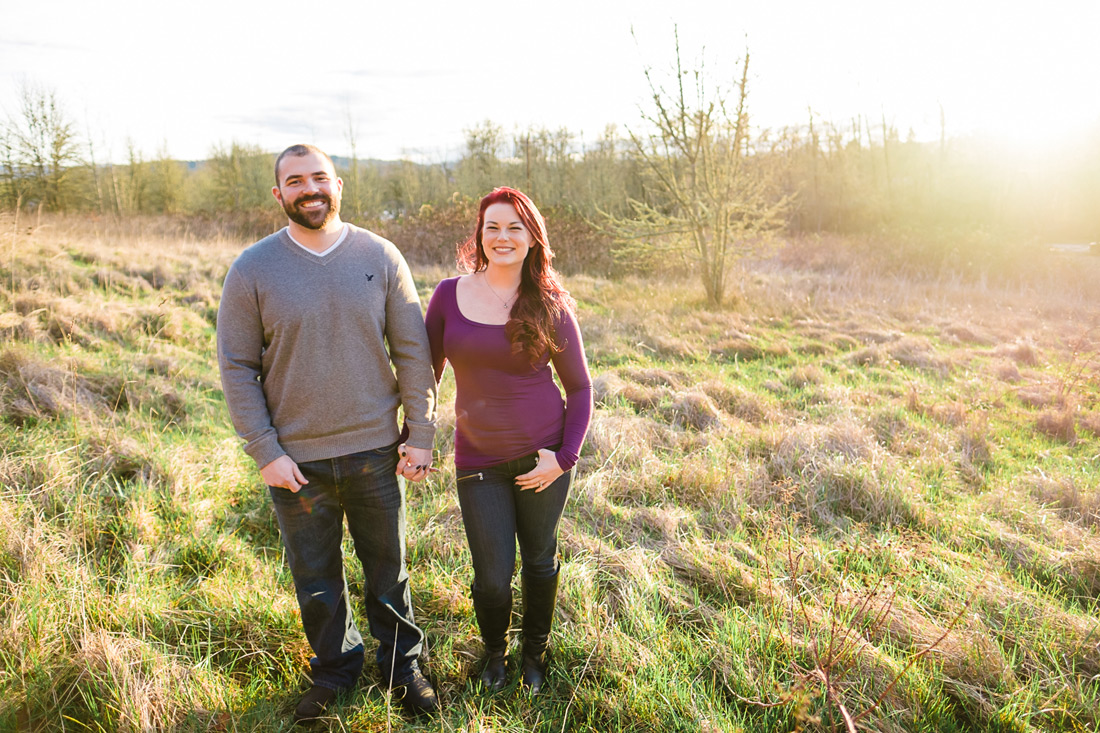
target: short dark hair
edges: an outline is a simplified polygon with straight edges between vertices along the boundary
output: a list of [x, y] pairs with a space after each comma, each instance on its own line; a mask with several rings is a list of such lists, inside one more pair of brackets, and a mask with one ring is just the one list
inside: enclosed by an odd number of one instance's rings
[[314, 145], [308, 144], [296, 144], [285, 149], [276, 159], [274, 169], [276, 185], [280, 187], [279, 171], [282, 160], [288, 156], [302, 157], [311, 154], [317, 154], [324, 158], [332, 167], [335, 173], [335, 166], [329, 155]]

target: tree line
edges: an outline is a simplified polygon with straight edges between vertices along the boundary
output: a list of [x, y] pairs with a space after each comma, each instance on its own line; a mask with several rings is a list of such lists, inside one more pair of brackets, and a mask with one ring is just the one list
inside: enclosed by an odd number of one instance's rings
[[[489, 120], [465, 130], [464, 150], [455, 160], [432, 163], [362, 159], [349, 124], [350, 156], [335, 159], [344, 184], [344, 218], [386, 228], [453, 214], [497, 185], [511, 185], [527, 191], [541, 207], [585, 230], [590, 246], [614, 250], [600, 254], [606, 270], [615, 251], [641, 268], [655, 260], [678, 263], [699, 274], [710, 301], [721, 302], [728, 265], [778, 230], [793, 235], [835, 234], [902, 242], [943, 259], [962, 250], [983, 250], [994, 258], [999, 247], [1049, 241], [1093, 241], [1100, 232], [1100, 126], [1063, 155], [1010, 154], [976, 138], [942, 137], [931, 143], [900, 132], [886, 117], [835, 123], [808, 112], [805, 123], [771, 131], [752, 128], [747, 103], [748, 56], [741, 62], [739, 78], [727, 88], [712, 83], [701, 71], [682, 68], [677, 47], [676, 72], [660, 79], [650, 75], [651, 105], [630, 125], [609, 125], [592, 139], [567, 129], [532, 128], [509, 131]], [[0, 207], [17, 213], [86, 212], [119, 217], [150, 214], [224, 217], [249, 221], [262, 230], [279, 222], [270, 198], [274, 152], [240, 141], [214, 145], [205, 161], [184, 162], [171, 157], [167, 144], [150, 157], [130, 144], [123, 163], [105, 159], [89, 138], [82, 137], [55, 91], [27, 85], [21, 91], [18, 108], [0, 123]]]

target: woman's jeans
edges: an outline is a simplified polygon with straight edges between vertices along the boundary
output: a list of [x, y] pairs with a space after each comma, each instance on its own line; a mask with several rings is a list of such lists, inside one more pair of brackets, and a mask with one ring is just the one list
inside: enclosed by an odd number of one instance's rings
[[344, 570], [341, 544], [345, 514], [354, 547], [365, 574], [364, 601], [371, 635], [378, 640], [377, 661], [384, 680], [400, 686], [415, 673], [424, 635], [414, 622], [405, 563], [405, 480], [394, 475], [398, 458], [395, 445], [324, 460], [299, 463], [299, 469], [308, 481], [296, 494], [277, 486], [270, 489], [298, 599], [304, 630], [315, 656], [310, 660], [314, 684], [332, 689], [344, 689], [355, 683], [364, 665], [364, 643], [352, 616]]
[[515, 477], [528, 472], [537, 465], [537, 453], [484, 469], [458, 471], [456, 480], [460, 505], [474, 571], [473, 594], [491, 608], [510, 603], [512, 578], [515, 568], [516, 542], [518, 538], [524, 576], [547, 579], [557, 574], [557, 539], [559, 522], [564, 510], [575, 469], [566, 472], [539, 493], [533, 489], [521, 490], [514, 482]]

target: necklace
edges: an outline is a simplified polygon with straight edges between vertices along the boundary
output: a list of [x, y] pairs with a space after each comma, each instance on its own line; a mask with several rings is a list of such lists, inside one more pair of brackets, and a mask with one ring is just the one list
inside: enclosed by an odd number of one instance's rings
[[518, 294], [518, 288], [506, 299], [501, 297], [489, 283], [484, 271], [482, 271], [482, 281], [483, 283], [493, 295], [496, 299], [500, 301], [505, 309], [510, 309], [512, 303]]

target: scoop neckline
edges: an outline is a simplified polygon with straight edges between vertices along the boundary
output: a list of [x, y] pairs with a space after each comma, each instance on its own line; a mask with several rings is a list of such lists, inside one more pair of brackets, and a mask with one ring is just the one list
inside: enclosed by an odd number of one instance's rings
[[481, 327], [492, 328], [498, 328], [502, 329], [506, 327], [507, 323], [501, 324], [490, 324], [474, 320], [463, 313], [457, 297], [457, 289], [458, 283], [462, 277], [461, 275], [454, 278], [454, 286], [452, 294], [454, 301], [455, 309], [461, 319], [470, 324]]

